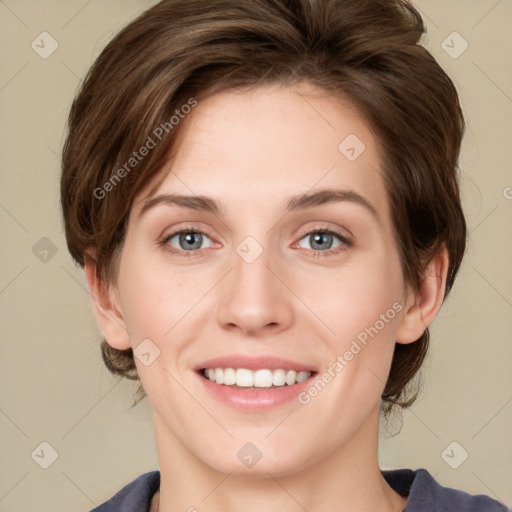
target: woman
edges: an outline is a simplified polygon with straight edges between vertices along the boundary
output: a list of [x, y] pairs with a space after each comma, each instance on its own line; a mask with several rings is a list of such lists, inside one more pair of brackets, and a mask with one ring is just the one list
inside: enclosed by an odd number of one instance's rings
[[427, 352], [430, 326], [452, 286], [465, 249], [466, 227], [457, 184], [457, 165], [464, 124], [456, 90], [444, 71], [418, 42], [425, 29], [418, 13], [407, 1], [290, 0], [165, 0], [144, 13], [120, 32], [96, 60], [74, 102], [63, 157], [61, 196], [68, 248], [85, 271], [97, 320], [103, 334], [102, 355], [111, 372], [140, 381], [138, 399], [146, 395], [151, 403], [160, 469], [137, 478], [95, 511], [272, 510], [418, 512], [437, 510], [505, 511], [505, 507], [493, 499], [444, 488], [424, 469], [381, 471], [378, 464], [379, 415], [413, 403], [415, 396], [411, 383]]

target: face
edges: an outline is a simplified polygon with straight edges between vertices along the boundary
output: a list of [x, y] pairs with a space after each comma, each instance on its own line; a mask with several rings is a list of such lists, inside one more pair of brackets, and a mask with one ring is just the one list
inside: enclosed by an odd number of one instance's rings
[[[135, 359], [139, 375], [153, 410], [157, 439], [169, 449], [184, 452], [191, 460], [223, 472], [284, 475], [364, 444], [376, 436], [380, 398], [388, 375], [404, 302], [404, 284], [393, 232], [376, 139], [355, 109], [304, 83], [294, 88], [267, 86], [243, 92], [226, 91], [202, 100], [184, 122], [181, 143], [173, 159], [138, 195], [130, 215], [113, 296], [129, 336], [129, 344], [146, 355]], [[262, 454], [254, 468], [249, 460]]]

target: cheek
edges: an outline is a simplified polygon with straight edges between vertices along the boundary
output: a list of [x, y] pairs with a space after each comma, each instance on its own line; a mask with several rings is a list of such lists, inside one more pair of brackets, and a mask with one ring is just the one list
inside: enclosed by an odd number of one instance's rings
[[392, 252], [378, 251], [361, 254], [347, 265], [334, 269], [302, 276], [296, 283], [297, 294], [309, 308], [319, 327], [319, 331], [336, 353], [346, 350], [351, 341], [359, 337], [363, 340], [369, 328], [375, 336], [375, 325], [381, 340], [392, 339], [397, 327], [399, 303], [402, 299], [403, 285], [402, 274], [398, 259]]
[[[337, 277], [326, 282], [323, 293], [316, 292], [312, 297], [318, 305], [316, 313], [329, 326], [323, 338], [328, 350], [323, 371], [317, 376], [321, 382], [314, 384], [304, 392], [299, 401], [310, 409], [308, 419], [312, 428], [321, 428], [322, 421], [332, 424], [337, 437], [348, 436], [379, 403], [388, 377], [396, 340], [396, 333], [402, 309], [402, 275], [398, 261], [391, 256], [372, 258], [372, 265], [367, 261], [338, 273]], [[338, 421], [339, 410], [351, 411], [351, 418], [344, 421]]]
[[198, 284], [195, 280], [193, 284], [189, 280], [194, 278], [189, 275], [188, 282], [175, 272], [170, 272], [141, 252], [140, 254], [126, 246], [124, 254], [120, 264], [119, 281], [123, 317], [128, 329], [133, 345], [137, 345], [141, 339], [146, 338], [161, 340], [186, 313], [193, 295], [197, 294]]
[[[349, 348], [351, 341], [363, 337], [402, 296], [402, 275], [397, 252], [383, 243], [371, 250], [360, 250], [337, 267], [313, 266], [281, 269], [284, 281], [290, 284], [293, 294], [283, 288], [283, 299], [295, 305], [295, 321], [312, 334], [327, 341], [330, 351], [340, 354]], [[180, 341], [178, 334], [201, 320], [197, 317], [205, 314], [205, 306], [218, 307], [219, 303], [213, 297], [218, 290], [214, 286], [225, 270], [198, 266], [192, 271], [189, 266], [173, 267], [163, 260], [155, 261], [141, 251], [136, 251], [136, 244], [127, 244], [120, 263], [119, 284], [123, 314], [133, 346], [137, 346], [143, 339], [149, 338], [162, 347], [172, 339], [173, 349], [179, 349]], [[379, 329], [379, 339], [393, 338], [396, 321], [386, 322], [385, 329]]]

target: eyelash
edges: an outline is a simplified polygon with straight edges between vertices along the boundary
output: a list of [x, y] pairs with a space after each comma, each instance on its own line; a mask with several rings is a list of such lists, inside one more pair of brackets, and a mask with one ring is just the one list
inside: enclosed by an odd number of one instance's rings
[[[324, 234], [333, 235], [339, 238], [342, 243], [345, 247], [339, 247], [335, 249], [330, 249], [321, 251], [310, 249], [313, 253], [312, 257], [325, 257], [337, 254], [349, 247], [353, 247], [353, 242], [345, 236], [333, 229], [325, 227], [318, 227], [303, 234], [299, 240], [299, 241], [308, 236], [319, 233]], [[168, 245], [168, 242], [177, 235], [185, 233], [191, 233], [203, 235], [210, 238], [208, 234], [203, 231], [192, 226], [186, 226], [181, 229], [163, 237], [159, 242], [160, 246], [165, 248], [169, 253], [185, 257], [199, 257], [205, 249], [199, 249], [191, 251], [178, 250]]]

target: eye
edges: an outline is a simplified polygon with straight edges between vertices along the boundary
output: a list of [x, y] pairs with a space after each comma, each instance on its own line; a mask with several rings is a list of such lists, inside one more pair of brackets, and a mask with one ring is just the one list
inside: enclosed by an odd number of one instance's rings
[[[184, 228], [164, 237], [161, 242], [161, 245], [166, 247], [169, 252], [186, 256], [190, 256], [197, 252], [198, 252], [213, 245], [207, 234], [199, 230], [192, 228]], [[203, 247], [204, 240], [210, 240], [210, 245]], [[184, 253], [190, 253], [188, 254], [182, 254]]]
[[[181, 256], [187, 257], [200, 255], [203, 249], [212, 247], [214, 244], [206, 233], [194, 227], [186, 227], [165, 236], [160, 242], [160, 245], [164, 247], [169, 252]], [[354, 244], [345, 236], [332, 229], [324, 228], [319, 228], [305, 234], [298, 243], [299, 247], [313, 251], [312, 256], [327, 256], [339, 253]], [[211, 242], [204, 248], [203, 244], [207, 239]], [[306, 241], [309, 247], [304, 247], [303, 241]]]
[[[316, 254], [313, 256], [327, 256], [332, 254], [336, 254], [344, 250], [348, 247], [352, 246], [352, 242], [346, 237], [342, 235], [342, 234], [330, 229], [322, 228], [323, 229], [318, 229], [308, 232], [299, 242], [299, 247], [313, 250]], [[305, 239], [308, 243], [309, 247], [304, 247], [301, 243]], [[338, 242], [336, 245], [336, 238]]]

